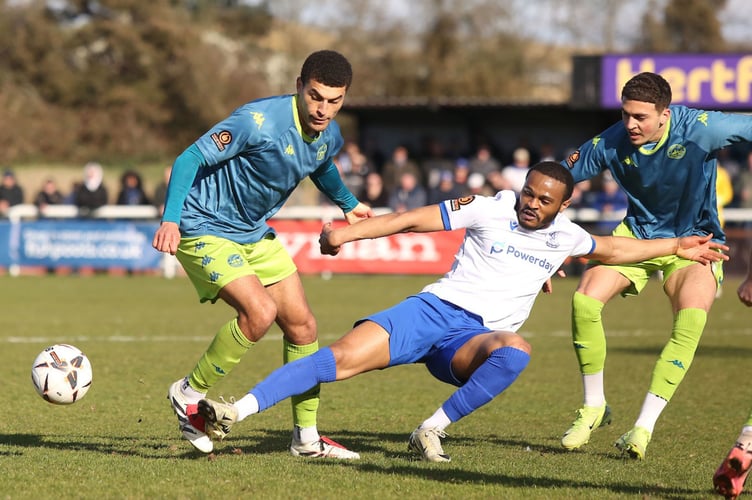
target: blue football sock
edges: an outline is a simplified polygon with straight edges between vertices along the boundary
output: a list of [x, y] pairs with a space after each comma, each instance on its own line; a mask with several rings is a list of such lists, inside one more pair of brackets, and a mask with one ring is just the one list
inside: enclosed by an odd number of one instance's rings
[[326, 347], [311, 355], [287, 364], [274, 371], [249, 392], [255, 396], [259, 405], [259, 411], [262, 411], [289, 397], [303, 393], [320, 383], [326, 383], [336, 380], [336, 364], [334, 356], [330, 348]]
[[502, 347], [492, 352], [488, 359], [472, 374], [468, 381], [453, 394], [442, 406], [444, 411], [451, 421], [455, 422], [487, 403], [510, 386], [527, 365], [530, 358], [529, 354], [519, 349], [511, 347]]

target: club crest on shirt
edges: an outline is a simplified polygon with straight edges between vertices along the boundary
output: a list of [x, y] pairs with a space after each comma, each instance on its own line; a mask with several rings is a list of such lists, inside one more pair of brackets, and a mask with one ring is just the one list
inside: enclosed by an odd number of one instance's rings
[[462, 206], [470, 204], [475, 198], [475, 196], [467, 196], [451, 200], [451, 211], [458, 211]]
[[552, 232], [547, 234], [546, 246], [550, 248], [558, 248], [560, 245], [557, 238], [558, 236], [558, 231], [554, 231]]
[[232, 142], [232, 134], [226, 130], [225, 130], [211, 134], [211, 138], [215, 144], [219, 151], [223, 151], [227, 145]]
[[567, 157], [566, 162], [569, 168], [573, 168], [575, 164], [578, 160], [580, 156], [580, 150], [576, 150], [573, 152]]
[[322, 161], [325, 157], [328, 147], [326, 143], [324, 143], [318, 148], [317, 153], [317, 158], [316, 156], [317, 161]]
[[682, 159], [686, 153], [686, 149], [683, 145], [679, 144], [672, 144], [668, 149], [667, 154], [668, 158], [673, 159]]

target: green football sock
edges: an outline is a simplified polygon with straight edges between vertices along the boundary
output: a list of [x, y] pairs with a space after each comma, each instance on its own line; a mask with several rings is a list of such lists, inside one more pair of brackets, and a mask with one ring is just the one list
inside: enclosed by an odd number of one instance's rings
[[654, 369], [650, 385], [649, 392], [669, 401], [684, 377], [692, 362], [707, 319], [707, 314], [703, 309], [689, 308], [678, 311], [675, 317], [671, 338], [664, 348]]
[[190, 386], [201, 392], [206, 392], [237, 365], [241, 358], [254, 343], [247, 339], [238, 326], [237, 318], [234, 319], [222, 326], [218, 332], [207, 350], [200, 359], [190, 375], [189, 380]]
[[[309, 427], [315, 427], [317, 423], [317, 415], [320, 399], [320, 385], [317, 385], [308, 391], [302, 394], [291, 397], [291, 398], [294, 425], [304, 428]], [[284, 347], [283, 360], [285, 364], [310, 355], [318, 351], [319, 347], [318, 340], [308, 345], [296, 345], [284, 340]]]
[[581, 374], [588, 375], [598, 373], [604, 370], [606, 355], [606, 339], [601, 314], [604, 304], [597, 300], [579, 292], [575, 292], [572, 301], [572, 337], [576, 355], [579, 361]]

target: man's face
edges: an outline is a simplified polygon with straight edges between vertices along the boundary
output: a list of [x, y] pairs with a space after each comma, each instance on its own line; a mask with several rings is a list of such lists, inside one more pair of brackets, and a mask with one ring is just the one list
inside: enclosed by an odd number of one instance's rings
[[517, 210], [517, 216], [520, 226], [529, 230], [535, 230], [548, 226], [558, 214], [569, 205], [570, 200], [563, 200], [566, 188], [565, 184], [557, 180], [547, 176], [537, 171], [532, 171], [528, 176], [525, 184], [520, 194]]
[[630, 142], [635, 146], [639, 147], [652, 142], [656, 142], [660, 140], [666, 128], [666, 124], [670, 115], [670, 110], [667, 108], [661, 111], [657, 110], [655, 104], [641, 101], [631, 100], [624, 100], [622, 103], [622, 121], [629, 135]]
[[342, 107], [347, 89], [346, 87], [329, 87], [317, 81], [312, 80], [304, 85], [299, 77], [297, 82], [298, 102], [298, 112], [302, 128], [305, 133], [312, 137], [325, 130], [331, 121]]

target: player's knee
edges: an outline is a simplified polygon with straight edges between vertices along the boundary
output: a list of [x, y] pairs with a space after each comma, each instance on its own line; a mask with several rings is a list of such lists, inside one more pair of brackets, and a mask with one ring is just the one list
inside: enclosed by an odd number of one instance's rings
[[487, 346], [487, 355], [500, 348], [507, 347], [511, 347], [525, 352], [529, 355], [531, 354], [532, 346], [521, 336], [515, 333], [504, 332], [494, 335], [494, 341]]
[[597, 322], [601, 320], [601, 314], [604, 304], [601, 302], [580, 292], [575, 292], [572, 299], [572, 316], [574, 320]]

